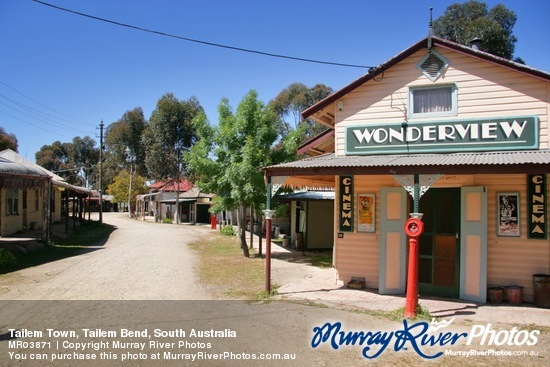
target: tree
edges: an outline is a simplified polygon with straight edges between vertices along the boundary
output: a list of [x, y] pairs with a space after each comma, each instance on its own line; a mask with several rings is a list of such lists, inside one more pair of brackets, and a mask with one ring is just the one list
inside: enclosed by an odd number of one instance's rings
[[95, 147], [96, 142], [88, 136], [83, 137], [75, 137], [71, 143], [63, 143], [56, 141], [50, 145], [44, 145], [35, 155], [36, 163], [41, 166], [55, 173], [66, 180], [70, 184], [94, 188], [97, 184], [97, 164], [99, 160], [99, 149]]
[[512, 60], [517, 40], [513, 33], [513, 28], [517, 20], [515, 12], [511, 11], [501, 4], [495, 6], [489, 11], [486, 3], [472, 0], [464, 3], [456, 3], [447, 7], [444, 15], [440, 17], [433, 22], [433, 27], [435, 35], [465, 45], [469, 45], [471, 40], [475, 38], [480, 38], [483, 42], [480, 48], [485, 51], [492, 54]]
[[322, 126], [311, 120], [303, 120], [301, 117], [301, 112], [317, 102], [325, 98], [333, 92], [331, 88], [323, 84], [317, 84], [313, 87], [309, 88], [302, 83], [296, 82], [284, 89], [274, 98], [269, 102], [274, 111], [282, 121], [279, 126], [279, 133], [283, 138], [289, 133], [294, 130], [299, 130], [299, 125], [305, 125], [305, 129], [303, 129], [303, 134], [302, 139], [317, 135], [327, 128]]
[[[274, 111], [280, 118], [282, 122], [280, 126], [280, 132], [281, 136], [285, 136], [289, 131], [297, 129], [299, 124], [304, 122], [301, 116], [301, 112], [315, 103], [326, 97], [333, 92], [331, 88], [323, 84], [318, 84], [311, 88], [309, 88], [302, 83], [296, 82], [284, 89], [274, 98], [270, 102]], [[315, 129], [315, 124], [311, 121], [306, 121], [310, 129]]]
[[95, 188], [98, 184], [98, 168], [97, 164], [99, 161], [99, 147], [96, 147], [96, 141], [88, 136], [82, 137], [74, 137], [72, 143], [66, 144], [69, 158], [69, 164], [71, 168], [75, 168], [84, 181], [78, 184], [88, 187]]
[[50, 145], [44, 145], [35, 155], [35, 159], [37, 164], [55, 173], [64, 178], [67, 178], [72, 175], [76, 174], [69, 164], [69, 157], [66, 144], [59, 141], [56, 141]]
[[145, 164], [145, 158], [146, 152], [141, 140], [144, 131], [149, 123], [144, 117], [142, 107], [137, 107], [132, 110], [126, 111], [121, 118], [107, 127], [105, 135], [105, 145], [108, 152], [110, 153], [109, 158], [111, 162], [107, 163], [112, 166], [128, 167], [129, 163], [128, 157], [125, 150], [128, 148], [132, 154], [133, 160], [132, 164], [137, 173], [141, 175], [145, 175], [147, 171]]
[[[221, 207], [227, 209], [253, 207], [258, 211], [266, 197], [266, 191], [263, 174], [258, 167], [271, 164], [271, 148], [277, 137], [277, 127], [280, 122], [271, 105], [265, 106], [258, 98], [257, 92], [252, 90], [243, 98], [234, 114], [227, 98], [222, 99], [219, 106], [219, 121], [218, 128], [208, 126], [205, 116], [198, 117], [194, 122], [200, 138], [196, 145], [184, 156], [190, 172], [197, 180], [197, 186], [206, 191], [218, 193], [221, 201]], [[239, 232], [244, 256], [248, 257], [249, 253], [245, 237], [243, 208], [239, 220]]]
[[[188, 151], [196, 142], [197, 136], [192, 120], [200, 113], [204, 111], [198, 100], [194, 97], [180, 101], [171, 93], [167, 93], [158, 101], [155, 109], [152, 113], [149, 124], [143, 133], [142, 142], [146, 151], [145, 162], [149, 176], [156, 180], [176, 179], [176, 181], [187, 174], [187, 168], [182, 158], [184, 153]], [[179, 202], [176, 200], [176, 210], [179, 214]], [[179, 188], [176, 184], [176, 194], [179, 195]], [[180, 219], [178, 214], [177, 218], [178, 224]]]
[[16, 152], [18, 151], [18, 143], [17, 139], [15, 135], [10, 133], [7, 133], [3, 127], [0, 127], [0, 151], [7, 149], [10, 149]]
[[[107, 190], [109, 194], [114, 196], [114, 202], [127, 202], [128, 200], [130, 180], [130, 174], [128, 170], [121, 170], [110, 185], [109, 185]], [[134, 173], [132, 179], [132, 189], [130, 194], [131, 202], [132, 207], [135, 207], [137, 195], [144, 194], [148, 192], [148, 188], [144, 177]]]

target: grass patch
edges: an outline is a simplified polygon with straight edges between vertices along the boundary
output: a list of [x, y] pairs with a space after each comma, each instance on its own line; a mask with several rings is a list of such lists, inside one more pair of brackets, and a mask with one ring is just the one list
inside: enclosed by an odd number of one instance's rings
[[[407, 320], [414, 321], [432, 321], [432, 317], [427, 309], [418, 304], [416, 308], [416, 316]], [[388, 313], [384, 315], [395, 321], [400, 321], [405, 319], [405, 307], [403, 307]]]
[[245, 258], [240, 247], [240, 240], [236, 237], [217, 235], [208, 239], [193, 243], [189, 246], [200, 254], [199, 275], [201, 281], [209, 287], [216, 298], [229, 299], [264, 300], [269, 299], [276, 291], [277, 286], [273, 284], [271, 294], [265, 293], [265, 259], [255, 256], [254, 250], [250, 250], [250, 258]]
[[304, 256], [313, 264], [311, 265], [322, 268], [331, 268], [332, 266], [332, 255], [333, 255], [332, 251], [321, 251], [319, 252], [304, 252]]
[[74, 256], [96, 250], [87, 248], [90, 246], [102, 246], [106, 241], [111, 232], [115, 229], [113, 226], [96, 222], [88, 222], [84, 227], [80, 228], [72, 233], [66, 239], [52, 239], [49, 245], [38, 250], [27, 253], [14, 253], [14, 260], [4, 266], [0, 266], [0, 274], [2, 274], [15, 271]]

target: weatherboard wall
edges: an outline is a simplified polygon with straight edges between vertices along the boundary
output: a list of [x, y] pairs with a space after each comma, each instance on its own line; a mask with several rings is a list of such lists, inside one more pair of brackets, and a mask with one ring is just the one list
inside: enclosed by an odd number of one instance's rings
[[[466, 56], [454, 51], [438, 48], [437, 52], [450, 61], [450, 67], [433, 83], [416, 68], [416, 64], [425, 56], [426, 50], [419, 51], [341, 98], [342, 108], [335, 111], [336, 129], [336, 155], [345, 155], [345, 130], [347, 126], [420, 121], [424, 122], [462, 120], [477, 118], [491, 118], [535, 115], [539, 117], [540, 126], [539, 133], [540, 149], [550, 148], [548, 117], [550, 113], [550, 87], [547, 82], [485, 61]], [[430, 86], [455, 83], [457, 87], [457, 115], [433, 118], [407, 118], [409, 87]]]
[[[532, 274], [550, 274], [550, 239], [529, 239], [527, 231], [528, 200], [527, 195], [527, 174], [503, 175], [461, 175], [443, 176], [435, 183], [434, 188], [480, 186], [485, 187], [488, 193], [487, 224], [487, 286], [503, 286], [518, 285], [524, 287], [524, 301], [533, 302], [533, 287]], [[361, 233], [356, 230], [350, 233], [344, 233], [342, 239], [335, 235], [334, 264], [337, 271], [338, 280], [345, 284], [355, 277], [365, 277], [367, 288], [378, 289], [379, 285], [380, 239], [380, 218], [381, 208], [380, 191], [382, 187], [400, 187], [391, 176], [354, 176], [355, 197], [363, 193], [374, 193], [376, 197], [376, 233]], [[498, 192], [517, 192], [520, 196], [520, 237], [501, 237], [497, 235], [497, 196]], [[335, 224], [337, 220], [339, 203], [336, 198]], [[357, 213], [357, 200], [354, 200], [354, 212]], [[357, 228], [357, 216], [355, 216], [353, 226]], [[547, 212], [550, 213], [550, 205], [547, 201]], [[550, 197], [550, 186], [545, 194]], [[546, 227], [549, 232], [550, 227], [547, 221]], [[550, 182], [550, 175], [547, 175], [547, 182]], [[397, 272], [397, 268], [389, 270]]]

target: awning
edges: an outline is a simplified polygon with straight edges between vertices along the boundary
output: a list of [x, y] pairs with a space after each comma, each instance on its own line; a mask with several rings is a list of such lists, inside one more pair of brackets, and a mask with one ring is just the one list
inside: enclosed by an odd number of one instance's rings
[[328, 191], [306, 190], [308, 191], [294, 192], [294, 193], [278, 195], [279, 200], [284, 201], [305, 201], [326, 200], [334, 200], [335, 196], [335, 191]]
[[55, 187], [60, 187], [67, 190], [75, 192], [79, 194], [90, 195], [92, 191], [86, 188], [73, 185], [70, 184], [64, 181], [52, 180], [52, 185]]
[[158, 193], [143, 194], [136, 196], [137, 200], [144, 200], [153, 196], [155, 196], [159, 194], [161, 194], [161, 192], [156, 192]]
[[371, 175], [388, 174], [392, 175], [405, 174], [483, 174], [542, 173], [550, 173], [550, 149], [526, 151], [471, 152], [448, 153], [408, 154], [384, 155], [346, 156], [336, 157], [334, 153], [287, 163], [265, 167], [263, 169], [267, 177], [282, 176], [302, 177], [305, 179], [309, 176], [319, 176], [347, 174], [358, 175]]

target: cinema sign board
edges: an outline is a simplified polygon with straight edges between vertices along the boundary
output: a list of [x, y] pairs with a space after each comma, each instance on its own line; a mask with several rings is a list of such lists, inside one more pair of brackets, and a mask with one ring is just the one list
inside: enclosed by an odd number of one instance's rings
[[345, 146], [346, 154], [355, 155], [434, 152], [505, 150], [538, 149], [538, 116], [520, 116], [514, 117], [443, 121], [393, 123], [356, 126], [346, 127], [346, 136]]

